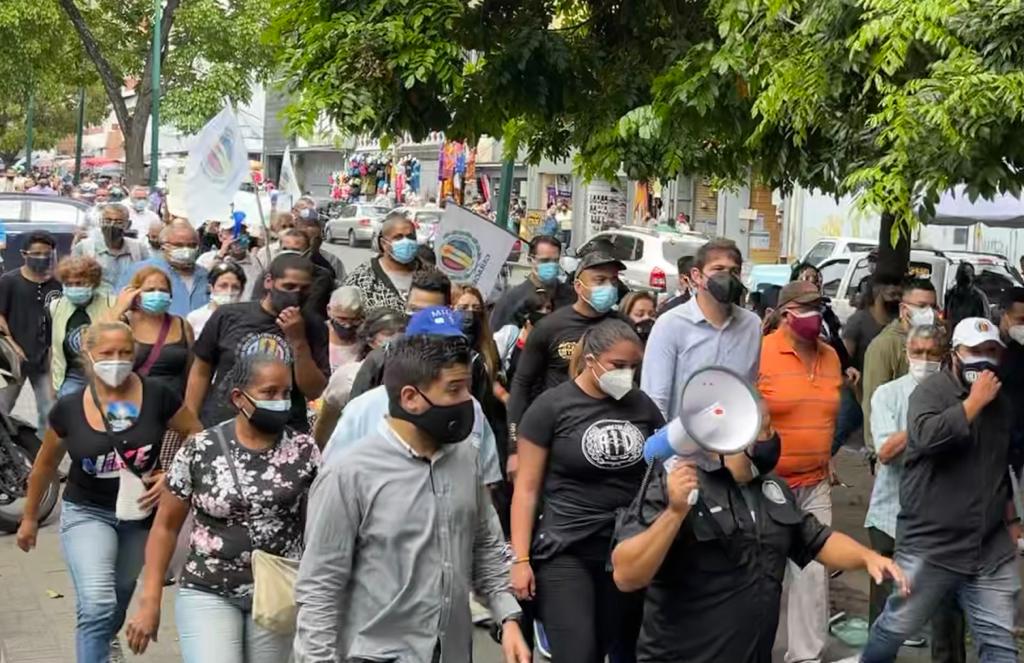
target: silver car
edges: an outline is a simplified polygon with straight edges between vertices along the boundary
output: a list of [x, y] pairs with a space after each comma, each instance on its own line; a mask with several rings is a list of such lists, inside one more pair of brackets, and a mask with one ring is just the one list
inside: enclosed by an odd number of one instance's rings
[[357, 203], [344, 205], [338, 211], [336, 216], [332, 216], [325, 225], [325, 240], [334, 243], [344, 239], [351, 246], [355, 246], [359, 243], [369, 245], [375, 233], [379, 228], [383, 219], [390, 211], [388, 207], [370, 204]]
[[678, 279], [677, 261], [681, 256], [694, 256], [698, 249], [710, 239], [706, 235], [694, 232], [664, 232], [636, 226], [625, 226], [620, 228], [603, 231], [592, 236], [587, 243], [577, 249], [577, 254], [586, 254], [591, 244], [607, 241], [611, 243], [613, 257], [625, 263], [626, 269], [620, 276], [620, 280], [632, 290], [645, 290], [657, 293], [668, 293], [675, 290]]

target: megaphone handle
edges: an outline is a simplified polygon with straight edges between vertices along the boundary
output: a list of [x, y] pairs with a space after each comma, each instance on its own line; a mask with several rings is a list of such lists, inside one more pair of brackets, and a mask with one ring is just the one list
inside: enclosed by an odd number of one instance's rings
[[690, 490], [687, 500], [688, 505], [692, 507], [696, 505], [699, 499], [699, 489], [695, 488]]

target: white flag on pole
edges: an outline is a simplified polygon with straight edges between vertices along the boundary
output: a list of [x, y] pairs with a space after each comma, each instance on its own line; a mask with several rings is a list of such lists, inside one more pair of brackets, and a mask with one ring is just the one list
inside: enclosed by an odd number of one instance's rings
[[516, 241], [516, 236], [483, 217], [451, 203], [446, 206], [435, 242], [435, 251], [438, 268], [455, 283], [472, 284], [487, 298], [494, 286], [502, 268]]
[[[286, 146], [284, 152], [279, 180], [279, 196], [277, 205], [278, 209], [290, 209], [301, 196], [301, 189], [299, 186], [290, 154], [290, 146]], [[284, 194], [289, 197], [283, 200], [280, 198], [280, 194]]]
[[229, 105], [206, 124], [197, 137], [189, 153], [185, 173], [185, 199], [189, 221], [197, 228], [208, 220], [228, 221], [231, 214], [231, 204], [242, 182], [248, 174], [248, 156], [243, 135], [235, 114]]

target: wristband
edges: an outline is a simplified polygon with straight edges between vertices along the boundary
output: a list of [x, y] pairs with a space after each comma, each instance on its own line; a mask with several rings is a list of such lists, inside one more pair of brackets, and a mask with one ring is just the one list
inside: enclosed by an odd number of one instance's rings
[[525, 555], [527, 556], [517, 557], [513, 558], [512, 563], [513, 565], [523, 563], [528, 563], [530, 560], [530, 555]]

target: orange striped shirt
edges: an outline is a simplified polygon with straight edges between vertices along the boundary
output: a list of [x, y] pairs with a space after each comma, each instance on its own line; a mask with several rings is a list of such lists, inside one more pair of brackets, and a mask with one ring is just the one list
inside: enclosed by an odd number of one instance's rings
[[771, 423], [781, 439], [781, 454], [776, 471], [793, 488], [817, 484], [828, 477], [828, 465], [837, 414], [839, 408], [842, 371], [837, 352], [822, 341], [818, 341], [818, 352], [814, 367], [810, 372], [798, 355], [784, 330], [778, 330], [763, 338], [759, 372], [758, 387], [770, 413]]

